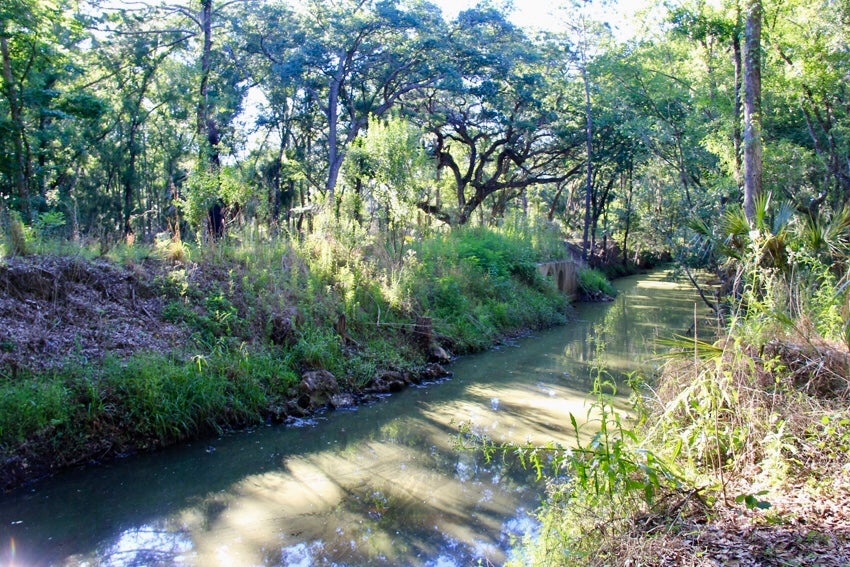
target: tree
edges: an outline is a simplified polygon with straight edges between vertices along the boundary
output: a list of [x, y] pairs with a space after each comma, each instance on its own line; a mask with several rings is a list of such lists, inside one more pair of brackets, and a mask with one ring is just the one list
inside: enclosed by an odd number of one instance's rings
[[584, 221], [582, 241], [582, 258], [587, 261], [590, 244], [592, 217], [592, 207], [594, 198], [593, 183], [594, 156], [593, 152], [594, 120], [593, 106], [591, 97], [592, 83], [589, 66], [594, 55], [600, 48], [599, 44], [605, 35], [610, 35], [607, 28], [593, 21], [585, 11], [585, 3], [573, 2], [562, 10], [563, 18], [568, 30], [565, 42], [568, 59], [578, 71], [583, 85], [584, 105], [584, 138], [586, 158], [585, 163], [585, 182]]
[[[167, 105], [169, 93], [154, 93], [160, 68], [191, 36], [191, 32], [183, 29], [165, 30], [151, 27], [151, 21], [156, 22], [154, 10], [146, 9], [139, 13], [121, 10], [106, 15], [111, 37], [106, 45], [100, 45], [96, 51], [101, 68], [111, 70], [108, 83], [97, 85], [106, 88], [104, 95], [113, 97], [114, 112], [110, 135], [117, 147], [114, 157], [120, 170], [119, 175], [122, 187], [122, 230], [125, 237], [133, 233], [132, 218], [137, 209], [140, 184], [139, 160], [146, 150], [144, 142], [147, 121], [162, 106]], [[119, 89], [116, 93], [113, 81], [117, 81]]]
[[756, 201], [762, 189], [762, 144], [761, 89], [761, 42], [762, 8], [761, 0], [747, 0], [744, 51], [744, 134], [743, 138], [744, 152], [744, 210], [749, 223], [754, 224], [756, 212]]
[[475, 9], [459, 13], [451, 47], [456, 67], [448, 80], [420, 99], [420, 112], [425, 128], [432, 136], [429, 150], [437, 162], [438, 171], [448, 173], [455, 199], [447, 203], [442, 200], [420, 202], [418, 207], [449, 225], [464, 225], [488, 198], [506, 193], [517, 195], [529, 187], [546, 183], [557, 184], [576, 174], [580, 166], [576, 165], [565, 169], [564, 164], [580, 144], [573, 129], [559, 119], [558, 107], [548, 105], [561, 99], [549, 96], [552, 85], [544, 72], [553, 61], [542, 59], [541, 49], [494, 9]]
[[845, 77], [850, 70], [850, 59], [845, 48], [850, 38], [850, 6], [845, 2], [818, 4], [795, 1], [772, 7], [773, 16], [766, 20], [764, 60], [765, 142], [770, 151], [765, 153], [764, 184], [796, 204], [798, 209], [813, 217], [822, 212], [839, 211], [850, 199], [850, 98]]
[[12, 27], [15, 21], [26, 21], [32, 19], [31, 8], [20, 2], [7, 4], [5, 9], [0, 12], [0, 54], [2, 62], [3, 91], [7, 102], [13, 150], [12, 173], [14, 184], [24, 218], [30, 218], [29, 203], [29, 192], [26, 179], [29, 172], [28, 156], [25, 152], [25, 129], [23, 119], [22, 101], [18, 93], [18, 85], [12, 70], [12, 56], [9, 45], [9, 39], [13, 32]]
[[56, 117], [61, 117], [62, 88], [74, 70], [74, 65], [67, 57], [65, 43], [74, 41], [74, 24], [65, 18], [63, 7], [52, 1], [11, 0], [0, 5], [0, 55], [3, 102], [6, 108], [2, 114], [8, 117], [0, 125], [0, 140], [11, 145], [8, 162], [2, 163], [2, 172], [10, 178], [19, 209], [25, 221], [30, 222], [33, 197], [44, 197], [48, 163], [43, 142], [49, 138], [45, 131]]
[[402, 237], [405, 233], [405, 227], [413, 225], [413, 214], [417, 203], [421, 201], [433, 185], [434, 172], [433, 161], [429, 159], [422, 145], [423, 133], [404, 118], [392, 116], [386, 119], [371, 119], [365, 133], [357, 139], [348, 152], [344, 171], [354, 189], [349, 199], [353, 204], [352, 218], [361, 221], [363, 205], [370, 214], [369, 226], [376, 220], [388, 234], [388, 241], [396, 253], [400, 253], [403, 244]]
[[299, 17], [300, 42], [294, 45], [285, 38], [277, 40], [268, 33], [262, 34], [261, 53], [271, 61], [279, 74], [272, 79], [303, 89], [312, 104], [319, 105], [325, 119], [322, 142], [325, 149], [326, 173], [323, 187], [329, 200], [333, 201], [341, 168], [348, 148], [367, 125], [370, 116], [380, 117], [408, 96], [438, 80], [441, 74], [437, 68], [439, 39], [445, 26], [438, 8], [426, 1], [400, 6], [397, 1], [351, 0], [336, 2], [313, 0], [307, 3], [309, 12]]

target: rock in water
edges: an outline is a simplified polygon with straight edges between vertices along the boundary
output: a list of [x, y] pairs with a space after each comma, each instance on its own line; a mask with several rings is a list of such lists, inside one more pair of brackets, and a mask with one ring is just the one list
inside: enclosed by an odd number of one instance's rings
[[305, 372], [302, 376], [300, 387], [301, 394], [309, 399], [309, 406], [315, 408], [323, 406], [329, 403], [332, 396], [339, 392], [339, 386], [334, 375], [326, 370], [316, 370]]

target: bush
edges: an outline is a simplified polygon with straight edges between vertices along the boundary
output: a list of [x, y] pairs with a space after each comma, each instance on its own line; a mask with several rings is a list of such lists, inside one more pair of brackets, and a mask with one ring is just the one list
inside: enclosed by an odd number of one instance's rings
[[48, 428], [67, 421], [71, 411], [70, 392], [62, 382], [54, 381], [51, 376], [20, 378], [0, 385], [0, 448], [10, 448], [39, 434]]
[[421, 307], [423, 312], [434, 317], [437, 332], [452, 339], [454, 349], [459, 352], [477, 350], [491, 343], [495, 337], [506, 332], [552, 325], [563, 321], [567, 299], [546, 282], [537, 269], [536, 262], [542, 257], [519, 233], [510, 235], [484, 227], [458, 229], [418, 244], [414, 254], [420, 264], [415, 277], [405, 281], [410, 287], [409, 295]]
[[588, 268], [582, 268], [578, 274], [578, 285], [579, 289], [583, 294], [591, 296], [602, 294], [607, 295], [612, 297], [617, 295], [617, 291], [600, 270]]

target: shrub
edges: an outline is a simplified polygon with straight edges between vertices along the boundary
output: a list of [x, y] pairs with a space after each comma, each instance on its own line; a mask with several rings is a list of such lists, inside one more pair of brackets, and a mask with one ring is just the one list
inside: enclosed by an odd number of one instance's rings
[[50, 375], [40, 378], [35, 377], [21, 378], [0, 385], [0, 447], [6, 448], [22, 442], [39, 434], [49, 427], [53, 427], [67, 421], [71, 411], [70, 392], [62, 382], [53, 380]]
[[579, 270], [578, 275], [578, 286], [581, 292], [586, 295], [596, 295], [601, 293], [610, 296], [615, 296], [617, 292], [613, 285], [608, 281], [603, 273], [596, 269], [584, 268]]

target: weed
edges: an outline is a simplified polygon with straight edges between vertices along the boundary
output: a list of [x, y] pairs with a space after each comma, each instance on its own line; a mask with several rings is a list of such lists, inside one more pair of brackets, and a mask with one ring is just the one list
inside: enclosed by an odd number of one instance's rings
[[336, 375], [341, 375], [343, 366], [342, 347], [340, 338], [332, 330], [319, 328], [313, 325], [307, 325], [301, 331], [296, 345], [294, 349], [298, 360], [305, 366], [310, 368], [327, 370]]
[[[361, 226], [317, 217], [315, 231], [303, 238], [265, 240], [253, 233], [197, 247], [167, 237], [152, 246], [126, 241], [117, 244], [103, 240], [103, 253], [115, 261], [132, 267], [140, 279], [151, 262], [183, 262], [179, 266], [164, 264], [150, 288], [162, 298], [161, 317], [191, 337], [172, 352], [137, 354], [121, 360], [110, 357], [84, 367], [82, 358], [62, 360], [62, 370], [0, 383], [0, 448], [9, 455], [24, 443], [40, 443], [46, 460], [62, 443], [69, 462], [87, 458], [86, 449], [105, 437], [119, 447], [155, 447], [256, 420], [289, 399], [304, 369], [325, 368], [350, 388], [364, 387], [381, 369], [407, 370], [425, 362], [421, 347], [406, 331], [418, 317], [433, 317], [434, 338], [458, 353], [484, 348], [502, 333], [563, 322], [567, 300], [538, 276], [535, 261], [564, 247], [551, 232], [513, 222], [501, 229], [469, 228], [416, 241], [398, 232], [391, 243]], [[290, 322], [283, 339], [273, 342], [268, 323], [278, 315]], [[92, 250], [78, 251], [83, 256], [97, 254], [95, 241]]]
[[593, 296], [600, 293], [612, 297], [617, 295], [616, 290], [601, 271], [590, 268], [581, 268], [578, 273], [578, 287], [582, 293], [589, 296]]
[[9, 214], [8, 223], [8, 248], [7, 253], [12, 256], [22, 256], [30, 254], [32, 250], [31, 242], [32, 238], [31, 230], [23, 223], [19, 214], [13, 212]]
[[49, 376], [18, 378], [0, 385], [0, 447], [6, 448], [14, 446], [38, 435], [46, 429], [60, 425], [68, 420], [71, 411], [70, 392], [64, 383]]

